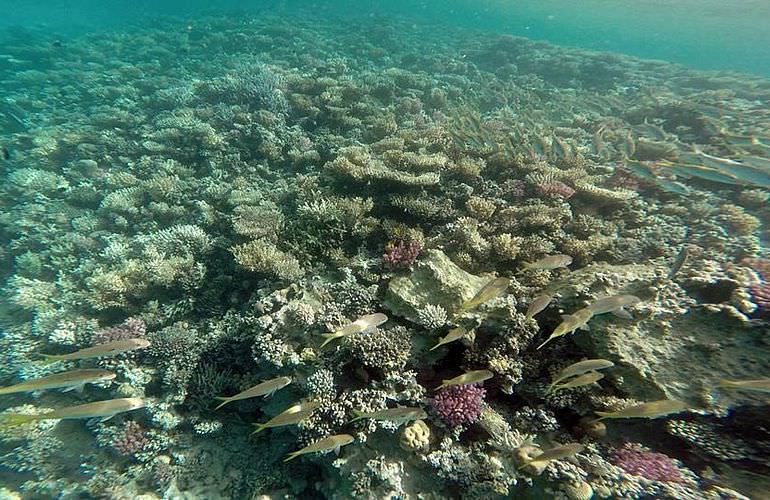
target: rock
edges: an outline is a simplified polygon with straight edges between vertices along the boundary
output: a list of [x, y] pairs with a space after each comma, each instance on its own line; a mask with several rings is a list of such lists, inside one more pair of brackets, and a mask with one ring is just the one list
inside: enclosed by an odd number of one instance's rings
[[417, 263], [413, 272], [407, 276], [397, 276], [390, 280], [384, 301], [385, 306], [393, 313], [415, 323], [420, 323], [419, 313], [428, 305], [438, 305], [450, 313], [457, 310], [462, 303], [472, 298], [484, 284], [488, 282], [491, 278], [476, 276], [468, 273], [456, 265], [441, 250], [427, 250]]

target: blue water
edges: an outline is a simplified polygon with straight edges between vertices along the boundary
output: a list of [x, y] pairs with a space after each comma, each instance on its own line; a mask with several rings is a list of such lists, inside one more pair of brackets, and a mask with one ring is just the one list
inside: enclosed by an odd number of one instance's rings
[[432, 21], [460, 27], [481, 29], [533, 38], [571, 46], [625, 53], [641, 57], [665, 60], [703, 69], [734, 70], [770, 76], [770, 2], [763, 0], [498, 0], [375, 1], [231, 0], [213, 2], [205, 0], [174, 1], [132, 0], [84, 0], [48, 1], [4, 0], [0, 27], [11, 26], [30, 28], [43, 34], [70, 33], [77, 31], [95, 32], [134, 23], [149, 25], [160, 16], [193, 16], [203, 13], [215, 14], [242, 13], [266, 15], [288, 14], [299, 11], [348, 17], [388, 14], [410, 19]]

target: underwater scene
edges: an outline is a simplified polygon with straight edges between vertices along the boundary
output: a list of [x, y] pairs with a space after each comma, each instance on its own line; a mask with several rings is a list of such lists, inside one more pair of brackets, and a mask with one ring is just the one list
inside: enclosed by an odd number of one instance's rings
[[376, 1], [62, 2], [8, 2], [0, 32], [0, 499], [306, 499], [425, 500], [452, 499], [765, 499], [770, 497], [770, 47], [770, 3], [762, 1]]

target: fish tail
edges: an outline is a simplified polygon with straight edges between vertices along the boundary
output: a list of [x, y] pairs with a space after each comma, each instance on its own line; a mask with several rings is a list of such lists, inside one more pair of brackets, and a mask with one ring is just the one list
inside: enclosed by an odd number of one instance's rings
[[62, 360], [62, 356], [58, 355], [51, 355], [45, 354], [39, 353], [41, 354], [39, 355], [43, 357], [43, 360], [41, 360], [41, 364], [46, 365], [52, 364], [61, 360]]
[[450, 382], [447, 380], [442, 380], [442, 384], [437, 387], [436, 387], [435, 391], [441, 390], [442, 389], [446, 387], [448, 382]]
[[525, 270], [529, 270], [532, 266], [533, 264], [530, 262], [525, 262], [527, 261], [523, 262], [522, 263], [522, 269]]
[[12, 414], [8, 414], [6, 415], [0, 416], [0, 427], [10, 427], [25, 424], [36, 420], [40, 420], [39, 415]]
[[289, 453], [287, 456], [284, 460], [285, 463], [294, 459], [301, 454], [301, 453], [297, 451], [295, 452]]
[[545, 345], [551, 340], [552, 340], [552, 337], [550, 337], [547, 339], [536, 348], [536, 350], [538, 350], [542, 348]]
[[325, 340], [320, 346], [320, 348], [322, 348], [328, 344], [328, 343], [337, 338], [339, 336], [335, 333], [328, 333], [326, 334], [322, 334], [321, 336], [325, 338]]
[[443, 344], [440, 342], [438, 343], [431, 348], [430, 347], [429, 351], [433, 351], [434, 350]]
[[609, 418], [614, 413], [610, 412], [604, 412], [597, 411], [593, 412], [598, 415], [599, 415], [600, 418], [594, 420], [593, 422], [598, 422], [606, 418]]
[[233, 400], [232, 398], [226, 397], [216, 397], [214, 398], [223, 402], [217, 406], [214, 410], [218, 410], [219, 409]]
[[729, 380], [728, 380], [723, 379], [718, 381], [715, 387], [718, 388], [730, 388], [734, 386], [734, 384]]
[[252, 434], [253, 435], [258, 433], [262, 431], [267, 428], [267, 424], [254, 424], [256, 428]]

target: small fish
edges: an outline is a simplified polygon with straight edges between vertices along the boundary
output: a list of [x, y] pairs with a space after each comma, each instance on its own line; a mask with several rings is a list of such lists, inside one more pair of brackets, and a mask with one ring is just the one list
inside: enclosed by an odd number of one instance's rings
[[331, 451], [338, 453], [341, 447], [350, 444], [354, 441], [354, 437], [348, 434], [341, 434], [337, 435], [334, 435], [323, 438], [301, 449], [288, 454], [284, 462], [287, 462], [295, 458], [300, 455], [317, 452], [324, 453]]
[[115, 373], [106, 370], [98, 369], [85, 369], [64, 372], [25, 381], [15, 385], [0, 388], [0, 395], [13, 393], [63, 388], [65, 391], [76, 390], [81, 390], [86, 383], [92, 383], [105, 381], [114, 379], [116, 377]]
[[470, 371], [451, 379], [447, 379], [443, 380], [441, 385], [434, 390], [439, 390], [443, 388], [458, 385], [462, 385], [480, 383], [493, 377], [494, 375], [490, 370], [476, 370], [474, 371]]
[[261, 396], [268, 397], [278, 390], [289, 385], [293, 380], [289, 377], [284, 376], [268, 380], [243, 391], [231, 397], [216, 397], [216, 399], [224, 401], [215, 408], [216, 410], [231, 402], [256, 397]]
[[102, 422], [111, 418], [117, 414], [126, 412], [145, 407], [144, 399], [136, 398], [121, 398], [117, 399], [99, 401], [80, 405], [68, 407], [37, 415], [11, 414], [0, 416], [0, 425], [6, 425], [11, 426], [23, 424], [34, 421], [57, 419], [77, 419], [100, 418]]
[[649, 418], [653, 419], [671, 414], [679, 413], [687, 409], [688, 405], [682, 401], [668, 399], [634, 405], [614, 412], [594, 412], [601, 417], [594, 421], [599, 421], [608, 418], [616, 419], [621, 418]]
[[355, 417], [350, 421], [351, 423], [362, 419], [371, 419], [385, 421], [390, 421], [401, 424], [414, 420], [426, 419], [427, 414], [423, 409], [412, 407], [395, 407], [373, 412], [365, 413], [357, 410], [353, 410]]
[[563, 316], [563, 321], [556, 328], [549, 338], [537, 347], [537, 349], [542, 348], [545, 344], [554, 339], [573, 332], [578, 329], [587, 328], [587, 324], [593, 316], [593, 311], [587, 308], [583, 308], [572, 314]]
[[383, 324], [388, 321], [388, 317], [382, 313], [373, 313], [375, 314], [365, 315], [346, 325], [333, 333], [321, 334], [326, 340], [319, 346], [322, 348], [330, 342], [335, 339], [371, 330]]
[[548, 307], [553, 298], [550, 294], [542, 294], [533, 299], [528, 308], [526, 312], [526, 319], [531, 319], [538, 314]]
[[770, 378], [765, 379], [747, 380], [720, 380], [715, 387], [725, 389], [731, 389], [755, 391], [767, 393], [770, 393]]
[[464, 337], [468, 332], [460, 326], [449, 331], [446, 336], [442, 337], [437, 344], [430, 349], [431, 351], [441, 346], [460, 339]]
[[602, 359], [589, 359], [569, 365], [557, 373], [553, 380], [551, 385], [548, 390], [550, 391], [556, 384], [571, 377], [581, 375], [587, 372], [609, 368], [615, 365], [614, 363], [608, 360]]
[[535, 463], [543, 463], [570, 457], [584, 450], [584, 446], [578, 443], [572, 443], [560, 446], [545, 451], [541, 454], [528, 461], [518, 468], [520, 469], [528, 465]]
[[485, 284], [474, 296], [474, 297], [462, 304], [457, 314], [461, 314], [468, 311], [504, 294], [510, 284], [510, 280], [508, 278], [498, 277]]
[[320, 402], [316, 401], [307, 401], [292, 406], [274, 417], [267, 422], [262, 424], [254, 424], [256, 428], [253, 434], [258, 433], [265, 429], [277, 427], [297, 424], [306, 419], [320, 406]]
[[148, 347], [151, 343], [148, 340], [140, 338], [135, 338], [131, 339], [108, 342], [82, 349], [72, 353], [60, 355], [54, 355], [40, 354], [45, 358], [42, 363], [49, 364], [60, 361], [70, 361], [103, 357], [111, 357], [123, 353]]
[[684, 245], [679, 252], [674, 261], [672, 265], [671, 269], [667, 275], [667, 277], [669, 280], [673, 279], [676, 275], [686, 263], [688, 259], [689, 255], [690, 249], [689, 245]]
[[547, 256], [534, 262], [524, 262], [522, 267], [526, 270], [551, 270], [566, 267], [572, 263], [573, 259], [570, 255], [559, 254], [557, 255]]
[[612, 296], [601, 298], [588, 305], [586, 309], [592, 311], [594, 316], [610, 312], [613, 312], [628, 306], [634, 305], [642, 301], [638, 297], [631, 295], [615, 295]]
[[576, 377], [563, 384], [553, 386], [549, 392], [555, 392], [566, 389], [576, 388], [592, 384], [604, 378], [604, 375], [598, 372], [592, 371]]

